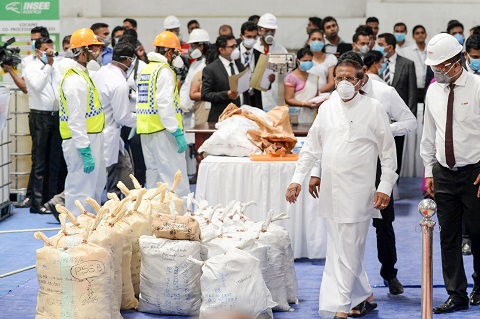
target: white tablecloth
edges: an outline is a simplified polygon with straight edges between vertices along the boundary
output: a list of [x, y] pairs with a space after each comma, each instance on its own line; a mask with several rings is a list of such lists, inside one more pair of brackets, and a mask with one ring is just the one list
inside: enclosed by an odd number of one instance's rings
[[308, 192], [308, 178], [304, 182], [299, 199], [295, 204], [291, 205], [285, 200], [285, 193], [295, 170], [295, 162], [254, 162], [245, 157], [231, 157], [209, 156], [201, 162], [197, 179], [196, 194], [197, 199], [203, 198], [213, 205], [220, 203], [224, 205], [233, 200], [238, 200], [244, 202], [255, 201], [258, 205], [248, 207], [245, 213], [252, 221], [264, 221], [267, 213], [272, 208], [276, 214], [287, 211], [290, 219], [274, 222], [288, 229], [292, 243], [295, 258], [305, 257], [310, 258], [326, 258], [326, 230], [325, 221], [318, 216], [317, 200], [313, 199]]

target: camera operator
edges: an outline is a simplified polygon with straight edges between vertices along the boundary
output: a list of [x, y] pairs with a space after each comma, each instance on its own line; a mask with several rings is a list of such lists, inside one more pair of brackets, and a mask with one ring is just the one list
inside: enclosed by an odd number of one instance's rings
[[39, 38], [34, 43], [35, 51], [32, 60], [28, 62], [23, 71], [23, 75], [28, 91], [30, 112], [29, 117], [29, 126], [32, 139], [32, 171], [30, 178], [32, 189], [30, 212], [43, 214], [52, 213], [43, 206], [46, 201], [62, 190], [64, 180], [59, 180], [59, 173], [64, 165], [59, 127], [58, 103], [60, 76], [54, 64], [54, 56], [53, 40], [46, 38]]

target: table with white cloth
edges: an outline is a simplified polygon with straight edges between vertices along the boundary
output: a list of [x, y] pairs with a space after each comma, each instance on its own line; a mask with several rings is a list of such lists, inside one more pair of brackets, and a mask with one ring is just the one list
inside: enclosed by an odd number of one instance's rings
[[246, 157], [207, 156], [201, 163], [199, 169], [196, 188], [196, 199], [206, 199], [210, 205], [221, 204], [225, 205], [232, 200], [244, 202], [255, 201], [256, 205], [249, 206], [244, 213], [250, 220], [259, 221], [265, 220], [269, 210], [273, 209], [276, 215], [283, 212], [287, 212], [290, 218], [285, 220], [277, 221], [275, 223], [286, 228], [290, 235], [295, 258], [326, 258], [326, 221], [318, 216], [318, 199], [314, 199], [308, 192], [308, 186], [309, 178], [306, 178], [302, 186], [302, 191], [296, 203], [290, 205], [285, 198], [286, 190], [295, 171], [295, 161], [252, 161]]

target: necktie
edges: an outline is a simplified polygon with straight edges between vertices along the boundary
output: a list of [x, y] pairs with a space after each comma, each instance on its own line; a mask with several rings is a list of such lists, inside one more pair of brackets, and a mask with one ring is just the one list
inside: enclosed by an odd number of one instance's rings
[[386, 63], [386, 68], [383, 74], [383, 78], [386, 83], [391, 86], [392, 79], [390, 71], [389, 64], [390, 61], [387, 58]]
[[450, 92], [448, 97], [447, 112], [446, 122], [445, 139], [445, 150], [446, 162], [449, 167], [453, 168], [455, 164], [454, 148], [453, 143], [453, 127], [452, 123], [453, 119], [453, 112], [454, 90], [455, 84], [450, 84]]
[[249, 52], [247, 51], [245, 52], [244, 53], [244, 64], [245, 68], [248, 68], [249, 64]]
[[233, 62], [230, 62], [229, 67], [230, 65], [231, 75], [234, 75], [235, 73], [234, 67], [233, 66]]

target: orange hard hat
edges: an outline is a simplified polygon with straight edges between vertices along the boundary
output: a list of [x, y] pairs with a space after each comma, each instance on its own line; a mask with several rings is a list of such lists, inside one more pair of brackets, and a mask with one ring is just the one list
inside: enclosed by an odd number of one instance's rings
[[180, 42], [177, 36], [173, 32], [169, 31], [164, 31], [157, 35], [153, 43], [153, 46], [158, 47], [171, 48], [179, 50], [181, 50], [181, 47]]
[[78, 30], [77, 30], [71, 35], [70, 42], [70, 48], [68, 49], [74, 49], [83, 47], [87, 47], [90, 45], [104, 45], [104, 43], [99, 40], [91, 29], [87, 28], [83, 28]]

